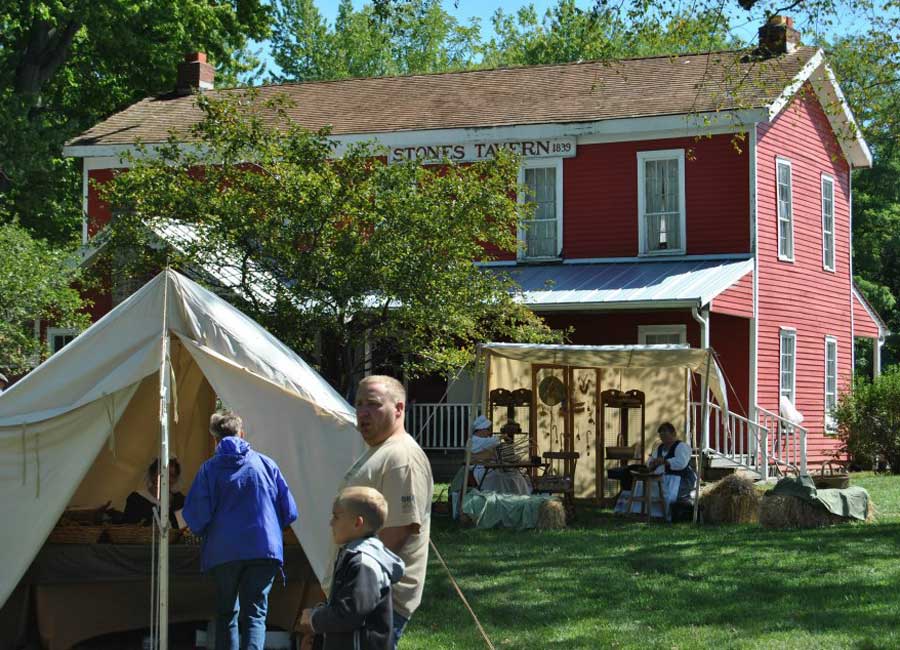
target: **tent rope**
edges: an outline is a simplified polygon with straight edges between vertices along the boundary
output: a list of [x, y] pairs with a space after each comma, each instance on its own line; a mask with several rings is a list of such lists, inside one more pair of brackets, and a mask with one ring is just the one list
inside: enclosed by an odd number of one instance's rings
[[41, 477], [40, 464], [40, 432], [35, 433], [35, 446], [34, 450], [35, 454], [36, 474], [36, 498], [40, 498]]
[[468, 602], [453, 576], [449, 568], [434, 543], [433, 539], [429, 538], [429, 542], [431, 547], [447, 574], [455, 590], [473, 619], [487, 647], [491, 650], [495, 650], [495, 648], [472, 608]]
[[27, 483], [27, 423], [23, 423], [21, 429], [22, 462], [22, 486], [24, 487]]
[[151, 578], [150, 585], [151, 591], [150, 595], [151, 601], [150, 643], [150, 650], [157, 650], [158, 645], [157, 632], [158, 609], [159, 605], [158, 602], [156, 581], [157, 573], [157, 560], [156, 543], [157, 533], [159, 526], [159, 514], [158, 507], [154, 507], [153, 510], [151, 544]]
[[[117, 458], [116, 440], [115, 436], [116, 430], [116, 424], [115, 415], [116, 411], [115, 394], [112, 393], [106, 396], [110, 399], [106, 400], [105, 408], [110, 428], [108, 447], [114, 458]], [[113, 403], [110, 410], [110, 400]]]
[[167, 356], [170, 374], [170, 387], [169, 391], [171, 396], [173, 410], [172, 415], [174, 424], [179, 424], [179, 413], [178, 388], [174, 366], [171, 361], [171, 348], [167, 354]]

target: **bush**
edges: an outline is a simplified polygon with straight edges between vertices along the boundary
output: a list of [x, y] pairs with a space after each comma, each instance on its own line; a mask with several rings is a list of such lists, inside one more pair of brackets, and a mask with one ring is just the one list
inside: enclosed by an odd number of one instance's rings
[[839, 436], [843, 444], [842, 451], [847, 453], [855, 460], [867, 463], [877, 456], [887, 461], [893, 474], [900, 474], [900, 367], [895, 366], [871, 382], [866, 378], [858, 378], [854, 383], [852, 391], [841, 394], [834, 415], [838, 425]]

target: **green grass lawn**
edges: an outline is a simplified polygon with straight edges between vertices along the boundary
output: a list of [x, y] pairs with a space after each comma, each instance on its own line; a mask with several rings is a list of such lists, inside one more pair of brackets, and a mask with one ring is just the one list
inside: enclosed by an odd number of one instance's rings
[[[608, 511], [583, 507], [575, 524], [563, 531], [462, 530], [447, 518], [434, 517], [432, 537], [497, 648], [585, 648], [848, 649], [900, 648], [900, 477], [861, 475], [853, 476], [853, 483], [868, 489], [881, 517], [876, 525], [855, 524], [805, 531], [773, 531], [747, 525], [694, 527], [690, 525], [647, 524], [613, 518]], [[413, 618], [401, 644], [404, 650], [476, 649], [486, 647], [440, 564], [432, 554], [422, 606]]]

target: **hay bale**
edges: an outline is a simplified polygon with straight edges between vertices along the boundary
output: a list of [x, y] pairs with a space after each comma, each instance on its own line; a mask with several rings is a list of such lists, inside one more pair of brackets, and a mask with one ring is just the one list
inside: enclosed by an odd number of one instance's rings
[[[840, 516], [795, 497], [768, 493], [762, 499], [759, 518], [760, 524], [765, 528], [812, 528], [849, 523], [854, 519]], [[875, 519], [875, 508], [870, 498], [869, 502], [866, 523], [872, 523]]]
[[566, 527], [566, 517], [564, 505], [559, 499], [554, 498], [543, 501], [539, 507], [536, 525], [536, 529], [562, 529]]
[[719, 481], [701, 489], [700, 502], [704, 515], [704, 521], [711, 523], [755, 523], [759, 520], [761, 495], [755, 486], [755, 482], [747, 475], [737, 473], [728, 476]]

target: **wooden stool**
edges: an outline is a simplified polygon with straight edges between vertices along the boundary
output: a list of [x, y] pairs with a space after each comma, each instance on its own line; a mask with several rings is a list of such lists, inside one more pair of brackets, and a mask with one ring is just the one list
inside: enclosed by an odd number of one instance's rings
[[[640, 515], [646, 514], [648, 523], [651, 519], [652, 513], [652, 505], [655, 503], [661, 504], [663, 515], [665, 518], [665, 500], [663, 491], [662, 480], [663, 476], [659, 474], [641, 474], [635, 475], [631, 493], [626, 504], [626, 514], [632, 514], [632, 505], [636, 500], [640, 505]], [[639, 481], [642, 485], [642, 494], [635, 497], [636, 486]], [[654, 486], [656, 486], [658, 496], [653, 495]]]

